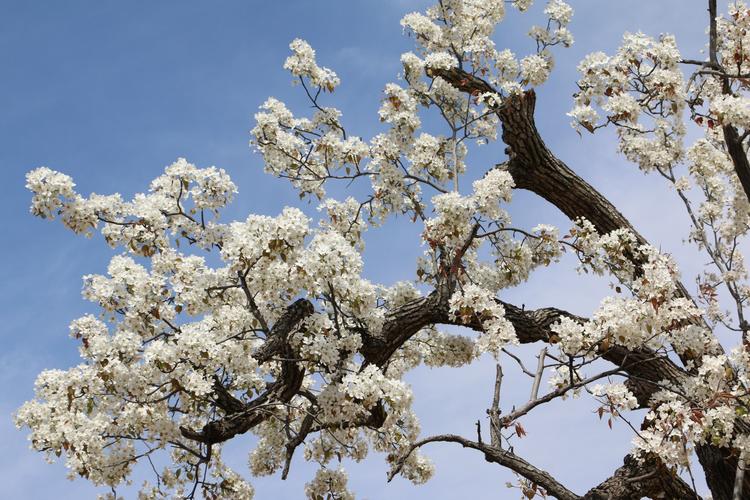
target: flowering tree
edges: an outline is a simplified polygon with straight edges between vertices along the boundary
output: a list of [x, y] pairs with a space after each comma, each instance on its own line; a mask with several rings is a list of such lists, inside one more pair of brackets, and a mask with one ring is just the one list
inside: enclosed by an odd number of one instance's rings
[[[289, 180], [302, 198], [319, 199], [322, 216], [316, 225], [298, 209], [286, 207], [278, 217], [251, 215], [244, 221], [221, 223], [218, 216], [237, 191], [226, 172], [178, 160], [134, 199], [76, 193], [72, 178], [44, 167], [28, 172], [33, 212], [89, 236], [96, 230], [121, 253], [111, 260], [107, 275], [84, 276], [84, 296], [101, 307], [100, 316], [87, 315], [71, 323], [71, 336], [80, 344], [81, 364], [66, 371], [47, 370], [38, 377], [35, 398], [17, 411], [16, 424], [29, 429], [32, 446], [49, 457], [64, 456], [71, 472], [112, 490], [128, 479], [135, 464], [162, 453], [169, 461], [142, 490], [143, 497], [252, 498], [253, 487], [221, 460], [222, 444], [244, 433], [255, 433], [259, 443], [250, 453], [251, 473], [286, 477], [297, 448], [320, 468], [304, 489], [309, 498], [351, 499], [341, 458], [362, 459], [370, 448], [387, 454], [391, 478], [399, 474], [418, 484], [434, 472], [422, 449], [431, 442], [455, 442], [516, 473], [523, 496], [548, 495], [563, 499], [696, 498], [695, 486], [677, 473], [702, 469], [714, 499], [748, 498], [750, 475], [744, 475], [750, 449], [750, 324], [744, 317], [750, 289], [741, 243], [750, 229], [750, 165], [746, 154], [750, 133], [750, 9], [739, 1], [718, 17], [715, 0], [709, 0], [708, 60], [692, 60], [680, 54], [673, 37], [626, 34], [617, 54], [594, 53], [583, 59], [571, 117], [579, 132], [615, 128], [621, 152], [645, 172], [665, 181], [684, 205], [692, 225], [688, 240], [708, 257], [694, 299], [682, 284], [674, 261], [647, 243], [611, 203], [547, 149], [534, 124], [535, 87], [545, 82], [553, 67], [553, 51], [571, 44], [571, 7], [561, 0], [550, 0], [544, 8], [546, 22], [529, 30], [537, 50], [519, 58], [490, 39], [508, 7], [526, 11], [532, 0], [441, 0], [425, 13], [406, 14], [401, 23], [417, 44], [414, 51], [402, 55], [402, 83], [387, 84], [378, 116], [386, 131], [366, 140], [347, 131], [340, 111], [321, 102], [340, 82], [335, 72], [318, 64], [312, 47], [296, 39], [284, 65], [312, 103], [312, 116], [298, 116], [273, 97], [260, 106], [251, 140], [270, 174]], [[522, 418], [549, 402], [585, 390], [595, 398], [600, 417], [624, 418], [637, 407], [650, 410], [633, 438], [633, 451], [610, 477], [581, 496], [512, 451], [513, 440], [523, 435]], [[485, 353], [497, 358], [498, 366], [487, 425], [474, 436], [444, 435], [421, 437], [412, 394], [401, 376], [418, 365], [462, 367]], [[587, 319], [552, 307], [530, 311], [499, 299], [502, 290], [523, 283], [536, 268], [553, 264], [565, 251], [577, 256], [582, 271], [611, 276], [614, 290]], [[363, 235], [394, 215], [406, 215], [421, 229], [425, 250], [412, 275], [388, 288], [362, 278]], [[569, 228], [514, 226], [504, 208], [515, 189], [529, 190], [558, 207], [572, 221]], [[526, 405], [501, 412], [502, 363], [518, 362], [531, 381], [531, 396]], [[467, 160], [475, 145], [496, 142], [499, 129], [509, 158], [466, 186]], [[365, 197], [328, 198], [326, 188], [340, 181], [367, 185]], [[512, 348], [515, 344], [543, 343], [536, 369], [528, 369]], [[436, 136], [420, 129], [427, 114], [439, 117], [445, 132]], [[440, 332], [440, 325], [459, 325], [476, 335]], [[721, 345], [715, 334], [731, 331], [737, 347]], [[686, 145], [688, 129], [702, 137]]]

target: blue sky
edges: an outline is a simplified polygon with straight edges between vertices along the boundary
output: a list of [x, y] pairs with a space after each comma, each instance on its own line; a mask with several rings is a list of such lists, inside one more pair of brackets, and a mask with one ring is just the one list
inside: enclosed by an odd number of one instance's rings
[[[399, 19], [407, 12], [424, 8], [429, 2], [418, 0], [288, 0], [284, 2], [168, 0], [35, 2], [0, 0], [0, 170], [5, 233], [0, 250], [0, 311], [3, 348], [0, 352], [0, 436], [5, 451], [0, 458], [7, 498], [86, 498], [95, 491], [83, 481], [68, 482], [62, 465], [49, 465], [28, 449], [24, 433], [14, 429], [10, 414], [32, 394], [34, 377], [44, 368], [67, 368], [77, 362], [76, 346], [67, 336], [67, 323], [93, 308], [80, 297], [81, 275], [104, 272], [112, 252], [98, 240], [86, 240], [28, 214], [29, 194], [24, 188], [24, 172], [43, 164], [73, 176], [81, 192], [135, 194], [180, 155], [199, 165], [224, 167], [239, 186], [240, 194], [224, 219], [245, 218], [249, 212], [272, 214], [299, 201], [287, 183], [263, 174], [261, 159], [247, 148], [253, 113], [268, 96], [278, 97], [303, 112], [304, 101], [281, 66], [293, 37], [305, 38], [317, 49], [319, 62], [336, 70], [344, 83], [326, 103], [341, 108], [349, 131], [367, 138], [380, 130], [376, 114], [383, 84], [394, 80], [400, 68], [399, 54], [411, 48], [411, 40], [402, 34]], [[648, 34], [675, 33], [685, 56], [700, 58], [706, 17], [704, 2], [677, 0], [613, 2], [594, 0], [573, 0], [575, 47], [557, 52], [557, 66], [552, 79], [539, 89], [537, 125], [551, 149], [613, 201], [653, 243], [674, 254], [686, 270], [694, 270], [701, 262], [679, 243], [686, 233], [686, 221], [669, 192], [655, 179], [646, 178], [616, 155], [612, 135], [580, 138], [568, 125], [577, 62], [589, 51], [614, 51], [624, 31], [642, 30]], [[585, 400], [553, 405], [524, 423], [530, 435], [516, 448], [524, 457], [556, 474], [569, 488], [582, 493], [615, 470], [629, 447], [629, 436], [622, 424], [610, 431], [593, 416], [594, 403]], [[381, 456], [348, 467], [352, 486], [362, 498], [455, 498], [460, 494], [480, 499], [515, 497], [503, 484], [513, 476], [475, 454], [448, 444], [426, 449], [438, 466], [436, 478], [418, 489], [399, 479], [387, 486]], [[464, 370], [419, 370], [410, 375], [425, 433], [452, 432], [473, 436], [473, 422], [485, 415], [495, 367], [488, 358]], [[508, 292], [503, 298], [532, 307], [555, 305], [586, 316], [607, 292], [606, 282], [576, 276], [567, 260], [558, 267], [542, 270], [526, 285]], [[371, 280], [388, 284], [413, 277], [419, 229], [398, 219], [367, 237], [366, 274]], [[285, 484], [276, 477], [254, 481], [259, 498], [298, 498], [313, 470], [298, 461]], [[511, 209], [517, 223], [529, 227], [541, 222], [568, 227], [560, 213], [526, 193], [518, 193]], [[528, 15], [513, 15], [498, 29], [497, 44], [524, 54], [533, 49], [525, 33], [539, 15], [543, 2]], [[500, 143], [483, 148], [469, 160], [477, 175], [504, 157]], [[528, 392], [526, 382], [508, 375], [507, 404], [522, 403]], [[250, 440], [242, 438], [230, 446], [230, 460], [243, 473]]]

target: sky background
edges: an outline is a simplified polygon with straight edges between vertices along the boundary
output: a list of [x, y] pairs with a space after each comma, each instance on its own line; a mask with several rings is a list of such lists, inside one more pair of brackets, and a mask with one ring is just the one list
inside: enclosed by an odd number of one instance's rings
[[[275, 215], [286, 205], [300, 205], [288, 183], [263, 174], [261, 158], [247, 147], [254, 112], [269, 95], [282, 99], [300, 114], [308, 111], [299, 88], [290, 86], [291, 76], [281, 68], [291, 39], [303, 37], [317, 50], [319, 63], [336, 70], [343, 83], [325, 102], [343, 110], [348, 132], [368, 138], [382, 130], [376, 116], [383, 86], [398, 75], [400, 54], [412, 48], [412, 40], [401, 33], [400, 17], [430, 4], [423, 0], [217, 1], [50, 1], [0, 0], [0, 203], [5, 231], [0, 248], [0, 333], [3, 341], [0, 356], [0, 469], [6, 499], [92, 498], [97, 490], [81, 480], [67, 481], [63, 465], [46, 465], [42, 456], [29, 451], [25, 432], [14, 429], [11, 413], [33, 394], [33, 380], [43, 368], [67, 368], [77, 363], [77, 347], [67, 334], [68, 322], [95, 309], [80, 297], [81, 275], [105, 272], [108, 260], [116, 253], [96, 238], [91, 241], [30, 215], [24, 173], [43, 165], [72, 175], [81, 194], [121, 192], [126, 198], [146, 189], [150, 181], [179, 156], [201, 167], [213, 165], [226, 169], [240, 189], [239, 195], [222, 219], [244, 219], [250, 212]], [[701, 58], [707, 14], [703, 0], [633, 0], [626, 2], [571, 0], [576, 11], [571, 29], [577, 41], [572, 48], [556, 50], [556, 68], [550, 81], [538, 89], [537, 125], [549, 148], [610, 199], [652, 243], [678, 258], [688, 283], [703, 261], [681, 243], [688, 228], [674, 194], [655, 178], [647, 178], [617, 155], [611, 133], [578, 137], [565, 114], [572, 105], [577, 63], [589, 51], [615, 51], [624, 32], [675, 33], [684, 57]], [[581, 494], [611, 474], [629, 448], [630, 434], [621, 422], [612, 431], [594, 416], [595, 402], [587, 397], [547, 406], [523, 421], [529, 436], [517, 443], [516, 452]], [[351, 488], [362, 498], [518, 498], [503, 485], [514, 477], [499, 466], [486, 463], [478, 453], [445, 444], [424, 449], [437, 465], [436, 477], [418, 488], [401, 479], [385, 484], [386, 467], [380, 455], [348, 467]], [[474, 437], [474, 421], [484, 419], [494, 378], [494, 361], [488, 357], [465, 369], [419, 369], [408, 375], [425, 435], [448, 432]], [[556, 306], [587, 316], [609, 290], [606, 281], [577, 276], [570, 258], [535, 274], [527, 284], [504, 293], [501, 298], [530, 308]], [[365, 274], [370, 280], [388, 285], [414, 276], [420, 228], [398, 218], [367, 235]], [[541, 19], [542, 1], [526, 15], [512, 15], [498, 28], [496, 43], [524, 56], [534, 48], [525, 32]], [[297, 460], [286, 483], [277, 476], [252, 480], [259, 498], [299, 498], [314, 469]], [[516, 225], [529, 228], [541, 222], [570, 227], [563, 215], [529, 193], [516, 193], [511, 210]], [[504, 158], [501, 142], [478, 149], [468, 160], [474, 178]], [[507, 366], [503, 408], [524, 403], [530, 387]], [[244, 474], [252, 438], [240, 437], [228, 447], [228, 461]], [[531, 361], [539, 345], [519, 350]]]

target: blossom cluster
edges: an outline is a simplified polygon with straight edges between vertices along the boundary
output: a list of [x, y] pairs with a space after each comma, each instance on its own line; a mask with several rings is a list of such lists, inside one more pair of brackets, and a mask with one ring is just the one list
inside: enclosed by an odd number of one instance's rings
[[[633, 34], [627, 33], [616, 55], [608, 56], [600, 52], [590, 54], [577, 66], [581, 77], [578, 83], [579, 91], [575, 97], [575, 107], [570, 113], [575, 128], [582, 127], [592, 132], [596, 129], [611, 123], [617, 127], [621, 152], [645, 171], [666, 167], [681, 159], [683, 153], [682, 142], [685, 132], [682, 115], [686, 105], [685, 83], [679, 65], [681, 58], [673, 36], [665, 35], [656, 40], [641, 33]], [[599, 112], [603, 112], [607, 120], [599, 121]]]
[[[537, 51], [518, 60], [509, 49], [496, 49], [492, 36], [496, 27], [505, 17], [505, 2], [496, 0], [469, 1], [465, 0], [452, 0], [442, 2], [425, 13], [411, 13], [402, 18], [401, 25], [413, 34], [424, 58], [420, 60], [415, 54], [409, 54], [407, 59], [403, 59], [408, 80], [412, 86], [419, 88], [418, 79], [420, 70], [449, 69], [458, 65], [455, 54], [461, 54], [461, 63], [471, 65], [475, 73], [483, 75], [497, 88], [506, 93], [514, 93], [520, 91], [523, 85], [539, 86], [546, 81], [554, 65], [553, 57], [549, 48], [557, 45], [570, 46], [574, 39], [567, 27], [571, 20], [573, 11], [569, 4], [561, 0], [550, 0], [543, 11], [547, 21], [544, 26], [533, 26], [528, 33], [536, 43]], [[531, 8], [532, 0], [513, 1], [513, 6], [522, 12]]]
[[494, 294], [475, 285], [465, 285], [462, 290], [456, 292], [450, 299], [450, 313], [463, 324], [470, 324], [475, 321], [480, 323], [482, 331], [476, 345], [477, 352], [488, 352], [498, 356], [501, 349], [509, 344], [517, 343], [514, 327], [505, 317], [504, 308], [495, 298]]
[[339, 85], [340, 81], [335, 72], [327, 68], [318, 66], [315, 59], [315, 50], [305, 41], [300, 39], [296, 39], [289, 44], [293, 54], [286, 59], [284, 66], [292, 75], [303, 78], [308, 78], [312, 84], [331, 92]]

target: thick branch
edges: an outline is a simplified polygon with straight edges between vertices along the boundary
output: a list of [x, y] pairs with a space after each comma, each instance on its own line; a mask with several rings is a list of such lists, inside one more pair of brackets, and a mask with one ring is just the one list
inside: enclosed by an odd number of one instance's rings
[[311, 302], [306, 299], [299, 299], [288, 307], [286, 312], [278, 319], [271, 330], [265, 343], [254, 353], [253, 357], [257, 360], [259, 364], [267, 361], [278, 354], [285, 348], [288, 334], [305, 318], [309, 316], [314, 312], [314, 308]]
[[[469, 324], [464, 324], [450, 318], [447, 300], [440, 300], [440, 294], [436, 291], [425, 297], [415, 300], [390, 313], [379, 337], [366, 336], [361, 351], [367, 362], [382, 365], [386, 364], [394, 352], [421, 329], [434, 324], [451, 324], [465, 326], [476, 331], [482, 331], [482, 324], [477, 320]], [[612, 346], [601, 352], [602, 357], [620, 368], [633, 379], [629, 382], [630, 389], [638, 399], [640, 404], [645, 407], [661, 381], [667, 380], [678, 383], [687, 379], [688, 374], [666, 357], [645, 349], [632, 351], [620, 346]], [[551, 307], [534, 310], [525, 310], [507, 302], [497, 301], [505, 308], [505, 317], [513, 324], [518, 341], [523, 344], [533, 343], [538, 341], [549, 342], [553, 334], [551, 326], [566, 317], [582, 324], [588, 320], [563, 310]]]
[[290, 306], [274, 325], [265, 344], [256, 352], [255, 356], [259, 363], [270, 360], [273, 356], [282, 355], [281, 372], [277, 380], [269, 385], [266, 391], [241, 409], [237, 404], [241, 402], [235, 398], [223, 387], [215, 393], [217, 401], [223, 405], [226, 414], [223, 418], [206, 424], [200, 432], [184, 427], [180, 429], [184, 437], [209, 444], [224, 442], [239, 434], [246, 432], [266, 419], [277, 403], [288, 403], [300, 389], [304, 376], [304, 369], [300, 368], [294, 360], [294, 354], [287, 341], [288, 336], [298, 325], [303, 320], [314, 312], [313, 304], [305, 299], [299, 299]]
[[621, 228], [626, 228], [633, 232], [641, 243], [646, 243], [645, 239], [639, 235], [623, 215], [603, 196], [552, 154], [546, 146], [536, 128], [534, 118], [536, 96], [533, 89], [519, 96], [508, 98], [498, 113], [503, 125], [503, 140], [508, 147], [509, 162], [508, 169], [514, 180], [517, 188], [530, 190], [554, 205], [572, 220], [583, 217], [593, 224], [601, 235]]
[[409, 339], [422, 329], [430, 325], [449, 322], [448, 315], [448, 307], [449, 291], [444, 287], [440, 287], [425, 297], [413, 300], [388, 313], [381, 334], [374, 336], [362, 330], [363, 344], [361, 351], [367, 363], [381, 366], [385, 365], [394, 353]]
[[[659, 355], [649, 349], [630, 350], [622, 346], [614, 345], [600, 351], [602, 358], [616, 365], [632, 379], [628, 381], [629, 388], [637, 398], [642, 407], [648, 406], [648, 402], [652, 395], [657, 389], [660, 382], [666, 380], [677, 383], [685, 381], [689, 374], [665, 356]], [[557, 308], [543, 308], [535, 310], [524, 310], [505, 302], [500, 301], [506, 311], [506, 318], [513, 324], [520, 343], [532, 343], [540, 340], [548, 342], [553, 333], [550, 328], [553, 324], [559, 322], [563, 318], [571, 319], [579, 323], [585, 323], [586, 319]]]
[[[585, 217], [601, 235], [619, 229], [626, 229], [633, 233], [640, 244], [648, 244], [647, 240], [641, 236], [625, 217], [600, 193], [555, 156], [547, 147], [536, 128], [534, 116], [536, 99], [535, 90], [528, 90], [522, 94], [508, 97], [495, 109], [502, 124], [502, 138], [507, 146], [506, 152], [509, 157], [507, 168], [514, 180], [516, 188], [529, 190], [551, 203], [572, 220]], [[488, 83], [459, 69], [439, 70], [438, 75], [460, 90], [470, 93], [495, 91]], [[683, 284], [677, 283], [680, 296], [691, 298]], [[642, 262], [634, 261], [635, 266], [641, 266]]]
[[244, 403], [233, 395], [231, 393], [222, 383], [218, 376], [214, 376], [213, 391], [214, 389], [214, 398], [216, 405], [224, 411], [227, 415], [240, 412], [245, 409], [245, 403]]
[[750, 163], [746, 154], [742, 141], [736, 128], [730, 124], [722, 126], [725, 142], [727, 146], [727, 151], [732, 161], [736, 173], [739, 179], [746, 196], [750, 199]]

